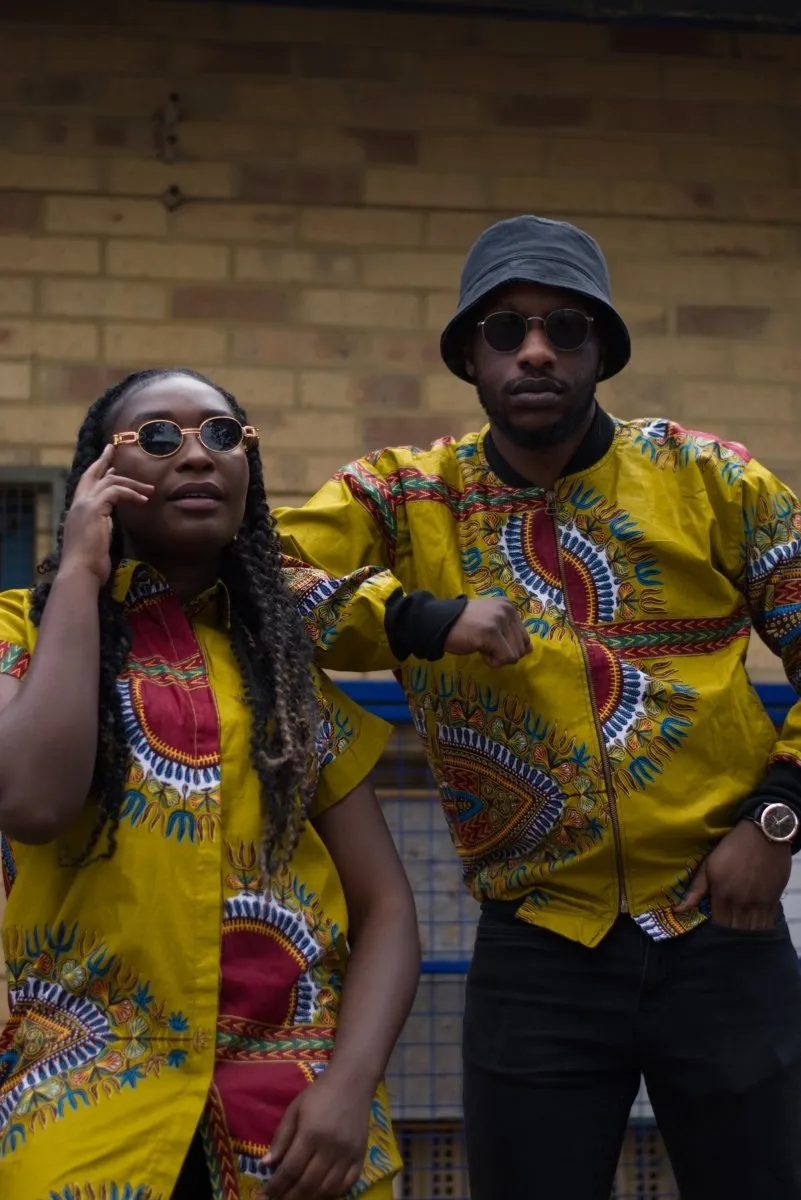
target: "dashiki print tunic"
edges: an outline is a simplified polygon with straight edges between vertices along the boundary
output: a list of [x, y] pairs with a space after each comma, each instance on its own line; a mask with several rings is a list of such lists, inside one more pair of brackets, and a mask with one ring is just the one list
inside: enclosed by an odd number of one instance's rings
[[[12, 1017], [0, 1039], [0, 1195], [12, 1200], [169, 1200], [191, 1140], [200, 1122], [215, 1200], [255, 1200], [266, 1174], [259, 1164], [288, 1104], [327, 1065], [333, 1044], [347, 953], [348, 916], [336, 868], [312, 823], [307, 823], [290, 864], [269, 881], [259, 872], [260, 786], [250, 758], [251, 721], [228, 633], [227, 597], [221, 584], [187, 612], [160, 576], [141, 564], [124, 563], [115, 574], [115, 596], [124, 603], [134, 643], [118, 684], [131, 748], [127, 788], [115, 856], [76, 870], [59, 866], [59, 844], [32, 846], [2, 841], [4, 882], [8, 896], [3, 932]], [[385, 745], [388, 727], [355, 707], [320, 674], [317, 814], [346, 796], [371, 770]], [[390, 1179], [400, 1166], [383, 1087], [375, 1098], [365, 1169], [351, 1196], [390, 1197]], [[37, 637], [29, 616], [29, 593], [0, 594], [0, 670], [23, 681]], [[92, 817], [87, 811], [62, 840], [67, 852], [80, 850]], [[53, 703], [69, 703], [69, 682]]]

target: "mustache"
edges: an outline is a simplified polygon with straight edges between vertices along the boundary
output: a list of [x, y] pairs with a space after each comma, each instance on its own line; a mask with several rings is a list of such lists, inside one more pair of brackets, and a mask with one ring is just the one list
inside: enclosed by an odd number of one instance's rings
[[504, 393], [510, 396], [515, 396], [529, 394], [536, 394], [540, 392], [553, 392], [559, 394], [565, 391], [565, 384], [555, 376], [545, 373], [539, 373], [535, 375], [528, 375], [520, 379], [508, 382], [503, 387]]

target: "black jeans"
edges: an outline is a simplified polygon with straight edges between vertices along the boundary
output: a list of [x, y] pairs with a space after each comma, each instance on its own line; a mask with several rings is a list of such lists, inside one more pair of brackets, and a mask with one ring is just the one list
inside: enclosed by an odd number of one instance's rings
[[200, 1135], [196, 1134], [191, 1144], [177, 1183], [170, 1200], [213, 1200], [210, 1178]]
[[801, 974], [785, 920], [765, 932], [740, 932], [708, 924], [675, 940], [654, 943], [629, 918], [621, 917], [600, 945], [591, 949], [515, 920], [511, 904], [486, 904], [468, 982], [464, 1032], [464, 1105], [472, 1200], [555, 1200], [609, 1200], [630, 1110], [643, 1074], [683, 1200], [801, 1200]]

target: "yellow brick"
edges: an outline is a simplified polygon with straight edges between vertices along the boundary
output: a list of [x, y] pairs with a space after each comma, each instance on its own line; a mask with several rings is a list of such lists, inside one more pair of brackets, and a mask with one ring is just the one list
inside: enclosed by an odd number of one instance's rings
[[542, 137], [526, 134], [503, 134], [499, 132], [490, 135], [462, 134], [425, 134], [420, 139], [420, 163], [424, 169], [456, 171], [474, 171], [478, 165], [486, 171], [501, 169], [506, 173], [536, 174], [543, 168], [545, 143]]
[[301, 409], [319, 409], [350, 410], [353, 405], [353, 381], [350, 375], [342, 371], [305, 371], [300, 374], [299, 383], [299, 396]]
[[[670, 244], [670, 226], [667, 221], [626, 217], [604, 217], [579, 215], [573, 221], [598, 241], [605, 255], [612, 261], [617, 255], [623, 258], [644, 256], [659, 257], [668, 253]], [[612, 270], [612, 280], [614, 285], [616, 275]]]
[[661, 305], [652, 303], [640, 303], [631, 300], [627, 300], [619, 307], [631, 335], [639, 341], [639, 337], [661, 335], [668, 333], [670, 324], [668, 311]]
[[27, 68], [37, 72], [42, 66], [42, 33], [38, 30], [28, 30], [21, 27], [16, 28], [9, 24], [4, 24], [3, 36], [0, 40], [0, 69], [19, 71]]
[[402, 292], [382, 292], [361, 290], [343, 291], [309, 289], [302, 295], [302, 313], [305, 320], [313, 324], [353, 327], [378, 328], [416, 328], [420, 321], [420, 303], [416, 296]]
[[323, 453], [308, 454], [303, 456], [303, 482], [300, 490], [303, 501], [311, 495], [347, 463], [357, 457], [364, 451], [360, 446], [361, 439], [357, 438], [350, 450], [334, 451]]
[[58, 403], [46, 405], [0, 405], [0, 444], [5, 443], [15, 446], [23, 446], [31, 440], [31, 425], [35, 421], [36, 439], [40, 445], [65, 447], [70, 446], [70, 458], [78, 430], [85, 416], [86, 408]]
[[232, 169], [227, 163], [186, 162], [163, 164], [156, 161], [138, 160], [119, 160], [110, 162], [108, 189], [111, 193], [125, 195], [159, 196], [169, 188], [177, 186], [189, 202], [195, 199], [228, 199], [234, 194]]
[[576, 138], [552, 137], [547, 144], [544, 155], [546, 172], [565, 177], [618, 178], [622, 175], [642, 179], [664, 175], [663, 149], [658, 140], [637, 138]]
[[[801, 349], [794, 346], [772, 346], [767, 352], [763, 345], [747, 341], [733, 343], [730, 351], [734, 373], [741, 379], [759, 381], [771, 380], [779, 383], [796, 384], [801, 377]], [[771, 413], [765, 413], [766, 420], [770, 419]]]
[[288, 450], [307, 451], [313, 430], [324, 431], [325, 447], [344, 453], [343, 462], [358, 442], [358, 419], [354, 412], [334, 412], [329, 409], [318, 412], [312, 410], [293, 412], [264, 408], [253, 410], [252, 417], [265, 431], [265, 449], [269, 452]]
[[71, 464], [74, 453], [74, 444], [59, 446], [47, 447], [40, 449], [38, 460], [40, 465], [45, 467], [68, 468]]
[[795, 255], [797, 246], [797, 233], [792, 229], [753, 224], [709, 222], [676, 222], [670, 226], [670, 247], [676, 254], [711, 255], [746, 258], [788, 258]]
[[697, 103], [708, 102], [717, 104], [750, 105], [774, 104], [781, 100], [782, 74], [770, 65], [759, 66], [752, 63], [716, 63], [705, 60], [692, 61], [677, 59], [673, 61], [664, 59], [661, 66], [665, 99], [683, 101], [690, 97]]
[[666, 405], [665, 396], [665, 384], [663, 379], [638, 375], [632, 371], [627, 371], [603, 384], [600, 389], [600, 400], [607, 411], [622, 419], [632, 419], [665, 416], [676, 418], [680, 414], [670, 411]]
[[180, 363], [203, 364], [224, 361], [228, 344], [226, 330], [212, 326], [163, 323], [159, 324], [111, 324], [105, 329], [104, 348], [106, 361], [145, 366]]
[[349, 116], [345, 124], [375, 129], [467, 131], [487, 126], [488, 118], [485, 109], [485, 99], [476, 92], [410, 89], [384, 84], [352, 84], [349, 88]]
[[663, 260], [655, 259], [650, 261], [618, 260], [615, 265], [613, 281], [617, 298], [636, 299], [640, 302], [677, 300], [692, 304], [716, 303], [725, 304], [731, 302], [734, 285], [733, 265], [726, 259], [701, 259], [693, 263], [692, 270], [688, 270], [686, 263], [679, 260]]
[[[533, 212], [543, 215], [560, 217], [570, 214], [583, 213], [587, 206], [586, 187], [577, 180], [544, 178], [527, 178], [519, 176], [499, 175], [491, 179], [489, 184], [490, 204], [495, 208], [508, 211]], [[608, 184], [596, 180], [592, 187], [595, 203], [602, 208], [606, 207], [605, 198]]]
[[4, 189], [15, 189], [31, 191], [66, 192], [91, 192], [98, 189], [100, 164], [97, 160], [72, 158], [50, 155], [0, 153], [0, 178]]
[[447, 372], [426, 378], [424, 385], [425, 406], [430, 411], [438, 413], [473, 415], [477, 424], [480, 416], [475, 388]]
[[294, 158], [296, 136], [294, 130], [286, 126], [257, 124], [240, 122], [181, 120], [180, 131], [180, 144], [183, 154], [192, 159], [218, 158], [226, 160], [243, 157], [251, 159], [269, 156], [272, 162]]
[[309, 80], [275, 83], [264, 80], [247, 80], [236, 84], [234, 90], [235, 111], [246, 120], [267, 120], [271, 122], [285, 122], [291, 125], [303, 125], [313, 123], [323, 115], [327, 123], [345, 127], [349, 121], [350, 108], [347, 85], [343, 83], [323, 82]]
[[479, 175], [460, 173], [439, 173], [401, 168], [376, 168], [365, 172], [365, 200], [367, 204], [390, 205], [407, 205], [413, 207], [451, 207], [459, 209], [470, 209], [481, 208], [486, 204], [485, 183]]
[[256, 246], [243, 246], [235, 250], [234, 277], [239, 280], [253, 281], [352, 284], [358, 280], [358, 263], [353, 256], [335, 252], [320, 252], [270, 249]]
[[[546, 57], [568, 55], [593, 57], [607, 52], [607, 31], [604, 25], [570, 21], [565, 22], [547, 21], [510, 21], [491, 18], [475, 23], [475, 36], [491, 51], [506, 55], [511, 51]], [[531, 69], [536, 73], [537, 67], [536, 62]]]
[[20, 235], [16, 236], [0, 236], [0, 270], [7, 270], [54, 274], [97, 274], [100, 266], [100, 246], [97, 241], [83, 238], [36, 237]]
[[[42, 451], [38, 446], [34, 448], [29, 445], [13, 447], [0, 443], [0, 464], [4, 466], [17, 467], [27, 467], [33, 465], [39, 465]], [[40, 556], [37, 550], [37, 559]]]
[[211, 203], [200, 202], [185, 205], [170, 216], [170, 234], [180, 238], [206, 238], [256, 242], [269, 242], [283, 245], [290, 244], [293, 239], [296, 217], [294, 209], [288, 206]]
[[426, 217], [425, 244], [437, 248], [457, 248], [465, 254], [474, 241], [491, 225], [499, 218], [501, 214], [486, 212], [482, 213], [434, 212]]
[[679, 376], [686, 379], [709, 378], [721, 381], [719, 394], [723, 403], [729, 385], [722, 382], [733, 374], [731, 341], [698, 338], [638, 337], [633, 341], [631, 369], [640, 375]]
[[321, 245], [342, 245], [388, 247], [411, 247], [420, 245], [422, 240], [422, 218], [420, 214], [395, 211], [372, 211], [361, 209], [308, 207], [303, 209], [300, 216], [300, 237], [303, 242]]
[[[761, 462], [781, 475], [783, 466], [795, 468], [801, 456], [801, 424], [796, 420], [781, 425], [781, 436], [777, 437], [776, 430], [772, 425], [760, 420], [720, 420], [715, 423], [714, 433], [723, 439], [736, 441], [747, 447], [751, 454]], [[756, 410], [752, 410], [752, 417]]]
[[764, 301], [775, 302], [780, 298], [787, 299], [801, 299], [801, 265], [766, 262], [743, 262], [739, 261], [732, 264], [733, 284], [733, 295], [736, 301], [750, 303]]
[[45, 34], [43, 63], [46, 70], [56, 72], [64, 71], [67, 63], [71, 72], [91, 74], [148, 71], [159, 65], [167, 66], [166, 48], [160, 49], [158, 39], [141, 39], [128, 34], [98, 34], [90, 32], [72, 33], [61, 31]]
[[758, 185], [747, 185], [739, 189], [739, 214], [749, 220], [797, 223], [801, 209], [801, 188], [777, 187]]
[[183, 243], [172, 241], [113, 240], [108, 243], [106, 262], [108, 275], [129, 278], [187, 280], [221, 280], [228, 278], [229, 266], [229, 250], [227, 246], [204, 243]]
[[366, 254], [363, 261], [364, 281], [368, 286], [386, 286], [424, 288], [457, 287], [463, 263], [463, 255], [451, 254], [390, 252]]
[[440, 333], [451, 319], [455, 313], [458, 295], [455, 289], [453, 292], [443, 293], [434, 293], [428, 296], [425, 302], [424, 325], [425, 329]]
[[275, 508], [282, 504], [296, 504], [301, 503], [309, 497], [304, 484], [305, 476], [304, 455], [288, 453], [274, 454], [263, 451], [261, 456], [268, 499], [271, 507]]
[[59, 197], [47, 199], [45, 225], [49, 231], [64, 233], [96, 233], [101, 234], [161, 236], [167, 232], [167, 214], [163, 206], [156, 200], [137, 199], [133, 200], [98, 197]]
[[791, 387], [779, 385], [725, 383], [725, 385], [683, 381], [672, 384], [671, 394], [677, 406], [695, 421], [718, 421], [753, 420], [764, 414], [766, 425], [797, 423], [799, 414], [793, 403]]
[[164, 288], [150, 284], [89, 280], [73, 281], [44, 281], [42, 288], [42, 309], [45, 314], [57, 315], [96, 316], [110, 318], [141, 318], [153, 320], [165, 317], [167, 313], [167, 296]]
[[608, 206], [612, 212], [632, 216], [700, 217], [719, 215], [728, 215], [727, 209], [731, 203], [730, 189], [717, 189], [705, 183], [689, 183], [685, 185], [671, 182], [645, 182], [624, 180], [610, 182], [608, 186]]
[[[758, 181], [769, 178], [775, 185], [786, 182], [790, 179], [791, 160], [783, 146], [749, 145], [747, 153], [743, 153], [742, 145], [726, 144], [711, 144], [708, 140], [694, 141], [688, 140], [676, 143], [666, 141], [662, 149], [666, 166], [666, 173], [671, 179], [679, 180], [721, 182]], [[638, 170], [631, 173], [640, 179], [643, 173]]]
[[29, 362], [12, 362], [0, 362], [0, 400], [25, 400], [31, 395], [31, 367]]
[[[260, 370], [223, 366], [209, 371], [214, 380], [235, 396], [242, 405], [250, 411], [279, 409], [284, 410], [293, 408], [295, 395], [294, 375], [291, 371], [281, 370]], [[267, 447], [272, 445], [271, 424], [262, 430], [262, 439]]]
[[95, 325], [76, 322], [48, 322], [14, 321], [0, 325], [0, 357], [9, 358], [31, 355], [55, 359], [78, 360], [94, 360], [98, 353], [98, 334]]
[[361, 166], [365, 158], [363, 144], [358, 138], [334, 128], [326, 127], [310, 126], [297, 131], [297, 154], [299, 162], [312, 165], [353, 166]]
[[0, 282], [0, 314], [13, 315], [23, 315], [31, 312], [33, 307], [33, 283], [29, 279], [10, 277], [1, 277]]

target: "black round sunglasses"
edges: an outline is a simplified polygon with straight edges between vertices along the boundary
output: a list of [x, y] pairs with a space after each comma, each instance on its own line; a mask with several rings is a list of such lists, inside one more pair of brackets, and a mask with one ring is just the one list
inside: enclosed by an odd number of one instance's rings
[[491, 349], [499, 353], [514, 353], [523, 345], [532, 323], [542, 324], [544, 334], [555, 351], [572, 352], [581, 349], [589, 340], [595, 319], [580, 310], [565, 308], [554, 310], [545, 317], [526, 317], [514, 311], [502, 311], [490, 314], [478, 324], [485, 342]]
[[150, 456], [160, 458], [170, 457], [180, 450], [187, 435], [196, 435], [205, 448], [216, 453], [227, 453], [236, 449], [244, 443], [249, 446], [258, 442], [259, 433], [256, 427], [242, 424], [233, 416], [221, 416], [208, 417], [199, 427], [182, 429], [177, 423], [170, 420], [155, 419], [143, 423], [138, 430], [114, 434], [112, 440], [114, 445], [137, 445]]

